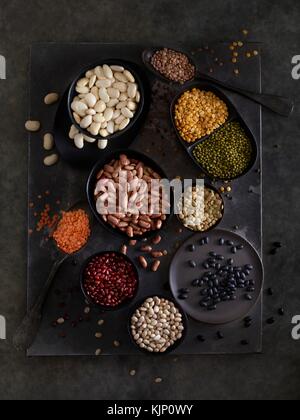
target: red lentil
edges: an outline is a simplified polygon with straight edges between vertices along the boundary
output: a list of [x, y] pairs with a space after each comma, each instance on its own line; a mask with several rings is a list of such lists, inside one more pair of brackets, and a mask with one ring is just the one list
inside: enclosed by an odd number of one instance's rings
[[60, 249], [67, 254], [72, 254], [80, 250], [87, 242], [89, 238], [91, 233], [89, 219], [87, 214], [82, 210], [75, 210], [77, 211], [62, 212], [62, 218], [59, 223], [57, 228], [53, 235], [54, 240], [55, 240], [58, 247]]

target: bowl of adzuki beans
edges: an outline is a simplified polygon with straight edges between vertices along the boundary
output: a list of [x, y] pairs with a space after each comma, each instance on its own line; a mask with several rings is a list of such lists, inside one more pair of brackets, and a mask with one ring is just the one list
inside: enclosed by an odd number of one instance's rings
[[131, 303], [137, 295], [139, 287], [139, 276], [138, 271], [135, 265], [127, 256], [118, 252], [108, 251], [91, 256], [84, 264], [81, 271], [81, 288], [85, 298], [92, 306], [96, 306], [104, 311], [113, 311], [121, 309]]

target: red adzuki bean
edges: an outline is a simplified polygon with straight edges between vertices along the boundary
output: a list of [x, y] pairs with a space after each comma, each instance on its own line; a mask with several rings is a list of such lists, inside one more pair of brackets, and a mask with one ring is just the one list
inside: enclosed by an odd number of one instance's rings
[[105, 307], [109, 307], [113, 308], [118, 306], [125, 301], [133, 297], [137, 288], [138, 278], [134, 266], [124, 257], [120, 255], [112, 253], [104, 254], [94, 257], [87, 266], [84, 272], [84, 288], [87, 294], [95, 303]]

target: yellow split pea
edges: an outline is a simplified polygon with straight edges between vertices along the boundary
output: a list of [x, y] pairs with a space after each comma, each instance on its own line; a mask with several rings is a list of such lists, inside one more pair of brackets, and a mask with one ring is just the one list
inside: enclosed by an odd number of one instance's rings
[[212, 133], [227, 121], [229, 114], [227, 105], [211, 91], [205, 91], [195, 88], [185, 92], [178, 101], [175, 108], [175, 120], [176, 126], [181, 136], [186, 142], [191, 143], [203, 137]]

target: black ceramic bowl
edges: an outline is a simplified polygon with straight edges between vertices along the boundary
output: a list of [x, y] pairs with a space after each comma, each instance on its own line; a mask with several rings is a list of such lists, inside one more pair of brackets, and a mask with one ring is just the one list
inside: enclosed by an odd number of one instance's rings
[[96, 206], [96, 202], [94, 197], [94, 193], [97, 182], [97, 175], [104, 166], [109, 163], [114, 159], [118, 159], [121, 154], [124, 154], [131, 158], [139, 160], [149, 167], [155, 171], [164, 179], [168, 179], [167, 176], [163, 170], [157, 163], [147, 156], [141, 153], [131, 150], [121, 150], [112, 153], [105, 158], [100, 160], [94, 167], [91, 172], [88, 179], [87, 186], [87, 194], [88, 200], [90, 207], [94, 214], [98, 222], [103, 226], [110, 232], [118, 235], [129, 240], [140, 240], [151, 237], [161, 232], [171, 218], [173, 214], [174, 210], [174, 205], [173, 192], [171, 189], [171, 210], [169, 215], [165, 215], [167, 216], [166, 222], [164, 220], [162, 229], [147, 232], [143, 235], [137, 236], [131, 238], [125, 233], [116, 228], [113, 228], [110, 224], [105, 222], [101, 216], [97, 211]]
[[[130, 305], [131, 303], [136, 297], [138, 293], [139, 289], [140, 282], [139, 273], [137, 268], [133, 261], [127, 256], [119, 252], [111, 251], [104, 251], [95, 254], [90, 257], [86, 260], [82, 266], [80, 273], [80, 286], [85, 299], [92, 307], [96, 307], [104, 312], [110, 312], [119, 310], [124, 308]], [[85, 270], [88, 265], [95, 257], [105, 255], [107, 254], [110, 255], [114, 254], [115, 255], [120, 256], [131, 264], [134, 270], [136, 275], [137, 283], [136, 289], [133, 297], [124, 301], [119, 305], [115, 307], [109, 307], [98, 304], [93, 300], [91, 298], [87, 293], [85, 289], [84, 282], [85, 282], [84, 277]]]
[[[135, 346], [144, 354], [159, 356], [162, 356], [173, 352], [184, 343], [188, 330], [188, 318], [186, 314], [178, 303], [174, 299], [165, 296], [157, 295], [152, 295], [154, 296], [149, 296], [138, 302], [130, 312], [128, 323], [128, 331], [132, 341]], [[181, 339], [175, 342], [175, 344], [167, 349], [164, 353], [152, 353], [145, 349], [141, 348], [135, 340], [132, 333], [131, 328], [131, 320], [136, 310], [140, 308], [144, 303], [147, 299], [157, 297], [161, 299], [165, 299], [173, 303], [180, 312], [182, 316], [183, 323], [184, 329]]]
[[[178, 139], [188, 154], [193, 160], [195, 163], [208, 178], [218, 181], [232, 181], [241, 178], [251, 171], [256, 163], [258, 154], [258, 149], [256, 140], [251, 130], [241, 116], [227, 95], [214, 85], [208, 82], [202, 82], [191, 82], [183, 87], [173, 100], [170, 107], [170, 114], [173, 126]], [[252, 150], [252, 155], [248, 166], [244, 172], [237, 176], [229, 179], [225, 178], [213, 177], [196, 159], [193, 152], [197, 145], [210, 139], [211, 135], [207, 135], [198, 139], [192, 143], [187, 143], [180, 134], [177, 128], [175, 120], [175, 113], [176, 105], [181, 96], [187, 91], [194, 89], [192, 88], [197, 88], [201, 90], [212, 92], [224, 102], [225, 102], [228, 108], [229, 114], [228, 120], [219, 128], [214, 131], [214, 133], [218, 131], [228, 123], [233, 122], [239, 122], [251, 142]]]
[[[185, 226], [179, 216], [180, 215], [177, 215], [178, 219], [184, 228], [191, 231], [191, 232], [198, 233], [206, 233], [212, 230], [217, 228], [223, 220], [225, 213], [225, 203], [221, 193], [219, 192], [217, 188], [210, 184], [205, 182], [204, 184], [206, 189], [207, 188], [214, 191], [214, 192], [218, 194], [221, 199], [223, 204], [222, 209], [222, 218], [218, 220], [215, 224], [205, 231], [196, 231], [189, 228]], [[194, 186], [196, 186], [196, 182], [194, 180], [193, 185]]]
[[115, 59], [107, 59], [90, 66], [86, 67], [75, 79], [72, 83], [69, 90], [68, 95], [67, 104], [68, 102], [68, 112], [73, 125], [77, 128], [80, 132], [89, 137], [93, 137], [99, 140], [103, 140], [103, 137], [99, 135], [93, 136], [86, 130], [81, 128], [79, 124], [75, 120], [73, 115], [73, 111], [71, 107], [72, 102], [74, 97], [78, 95], [76, 91], [76, 86], [78, 81], [85, 76], [86, 72], [100, 65], [103, 66], [104, 64], [111, 65], [117, 65], [122, 66], [127, 69], [132, 73], [136, 80], [139, 90], [141, 97], [139, 105], [137, 110], [134, 116], [127, 127], [123, 130], [106, 137], [106, 140], [112, 140], [120, 138], [123, 135], [129, 132], [138, 122], [143, 116], [143, 112], [145, 107], [145, 87], [137, 65], [123, 60]]

